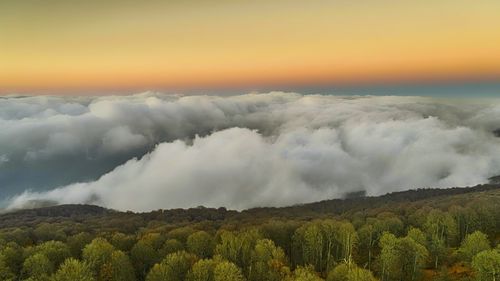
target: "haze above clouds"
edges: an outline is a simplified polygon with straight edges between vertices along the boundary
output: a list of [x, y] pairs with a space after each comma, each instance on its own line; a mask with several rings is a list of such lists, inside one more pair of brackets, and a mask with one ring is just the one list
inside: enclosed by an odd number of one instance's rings
[[500, 174], [500, 141], [492, 132], [500, 127], [500, 100], [459, 100], [412, 97], [343, 97], [274, 92], [227, 97], [207, 96], [173, 96], [150, 93], [128, 96], [86, 97], [0, 97], [0, 194], [9, 208], [22, 208], [40, 201], [63, 203], [91, 203], [122, 210], [142, 211], [161, 208], [194, 207], [199, 205], [240, 209], [259, 206], [281, 206], [340, 197], [350, 192], [363, 190], [372, 195], [413, 188], [467, 186], [486, 182], [489, 177]]

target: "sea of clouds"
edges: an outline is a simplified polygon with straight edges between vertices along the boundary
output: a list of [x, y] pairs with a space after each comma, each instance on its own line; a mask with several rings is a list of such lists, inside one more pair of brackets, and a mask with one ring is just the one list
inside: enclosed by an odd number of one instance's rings
[[369, 196], [414, 188], [468, 186], [487, 182], [489, 177], [500, 175], [500, 139], [492, 133], [500, 127], [500, 99], [438, 99], [417, 97], [373, 96], [347, 97], [273, 92], [224, 97], [214, 96], [179, 96], [148, 93], [128, 96], [74, 97], [53, 97], [45, 96], [0, 98], [0, 195], [7, 209], [30, 207], [41, 203], [90, 203], [121, 210], [147, 211], [152, 209], [203, 206], [241, 209], [260, 206], [281, 206], [341, 197], [350, 192], [365, 191]]

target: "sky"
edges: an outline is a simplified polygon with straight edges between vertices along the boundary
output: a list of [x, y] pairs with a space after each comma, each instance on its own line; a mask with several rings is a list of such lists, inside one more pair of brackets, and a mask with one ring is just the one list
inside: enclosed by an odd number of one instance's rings
[[277, 89], [299, 86], [382, 84], [409, 82], [418, 84], [439, 81], [498, 81], [500, 77], [500, 0], [427, 0], [417, 1], [395, 0], [268, 1], [214, 0], [161, 1], [101, 0], [78, 1], [74, 0], [1, 0], [0, 5], [0, 94], [27, 93], [31, 94], [50, 93], [136, 92], [146, 90], [164, 90], [231, 89], [236, 88], [255, 89], [264, 88]]

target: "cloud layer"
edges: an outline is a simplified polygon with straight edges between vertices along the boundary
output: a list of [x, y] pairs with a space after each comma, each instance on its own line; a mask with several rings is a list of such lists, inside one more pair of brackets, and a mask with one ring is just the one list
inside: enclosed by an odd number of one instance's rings
[[190, 207], [201, 205], [213, 207], [223, 206], [240, 209], [258, 206], [280, 206], [339, 197], [349, 192], [363, 190], [372, 195], [411, 188], [465, 186], [486, 182], [489, 177], [500, 174], [500, 140], [491, 133], [500, 127], [500, 100], [442, 100], [414, 97], [340, 97], [315, 95], [307, 96], [291, 93], [252, 94], [228, 97], [204, 96], [169, 96], [147, 93], [125, 97], [29, 97], [0, 99], [0, 192], [12, 198], [8, 200], [9, 208], [23, 207], [39, 200], [61, 203], [92, 203], [118, 209], [139, 211], [161, 208]]

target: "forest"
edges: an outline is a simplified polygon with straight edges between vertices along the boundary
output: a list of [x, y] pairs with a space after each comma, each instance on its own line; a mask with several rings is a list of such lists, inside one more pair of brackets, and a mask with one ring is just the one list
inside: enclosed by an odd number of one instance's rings
[[493, 183], [469, 188], [422, 189], [393, 193], [378, 197], [367, 197], [361, 192], [346, 195], [346, 199], [337, 199], [281, 208], [258, 208], [241, 211], [200, 207], [189, 209], [158, 210], [146, 213], [122, 212], [89, 205], [65, 205], [14, 211], [0, 215], [0, 280], [61, 281], [180, 281], [184, 280], [193, 281], [372, 281], [465, 280], [495, 281], [500, 279], [500, 184]]

